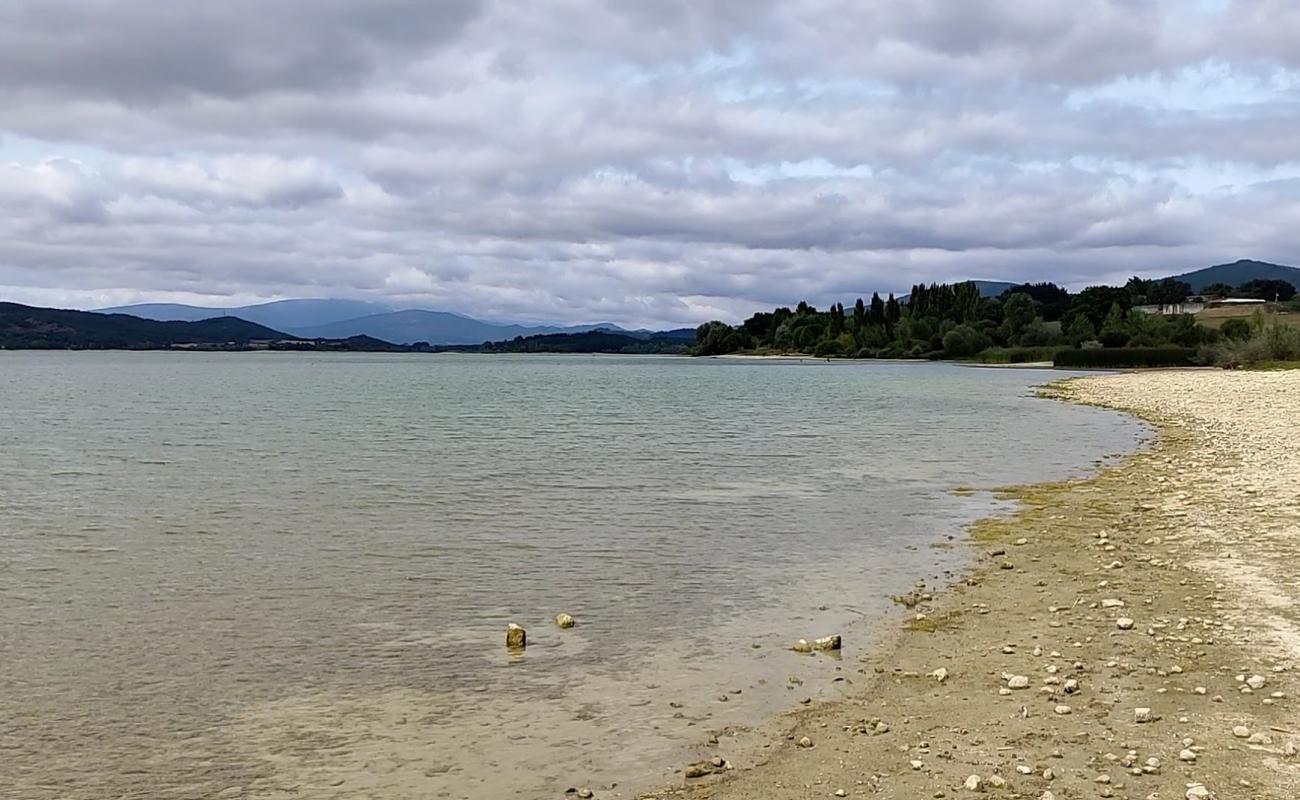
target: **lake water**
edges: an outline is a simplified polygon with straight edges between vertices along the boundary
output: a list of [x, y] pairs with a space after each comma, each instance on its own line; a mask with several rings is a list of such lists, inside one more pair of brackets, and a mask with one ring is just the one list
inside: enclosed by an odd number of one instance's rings
[[[1034, 399], [1031, 387], [1061, 373], [970, 369], [941, 364], [784, 362], [660, 358], [0, 352], [0, 797], [30, 800], [126, 798], [557, 798], [569, 786], [592, 786], [605, 798], [669, 780], [711, 733], [749, 725], [806, 697], [832, 697], [889, 612], [889, 596], [962, 565], [963, 549], [943, 545], [995, 505], [986, 493], [952, 492], [1083, 474], [1103, 455], [1131, 449], [1142, 427], [1115, 413]], [[844, 661], [789, 653], [792, 640], [845, 632]], [[504, 629], [510, 621], [529, 628], [530, 646], [522, 657], [505, 652]], [[561, 632], [549, 621], [561, 610], [577, 617], [577, 628]]]

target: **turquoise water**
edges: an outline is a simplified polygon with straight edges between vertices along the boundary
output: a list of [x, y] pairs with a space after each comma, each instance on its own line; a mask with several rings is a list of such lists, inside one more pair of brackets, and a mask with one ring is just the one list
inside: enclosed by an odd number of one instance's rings
[[[569, 786], [631, 786], [670, 778], [687, 746], [728, 725], [749, 725], [805, 695], [833, 696], [836, 662], [788, 653], [792, 640], [849, 630], [845, 660], [868, 645], [892, 594], [961, 565], [962, 551], [934, 548], [994, 506], [987, 496], [956, 497], [954, 486], [990, 487], [1081, 474], [1103, 455], [1131, 449], [1142, 428], [1120, 414], [1034, 399], [1031, 387], [1061, 373], [970, 369], [938, 364], [785, 362], [659, 358], [113, 353], [0, 353], [0, 644], [0, 739], [8, 781], [0, 781], [0, 796], [29, 798], [334, 797], [554, 797]], [[507, 656], [502, 643], [508, 621], [528, 627], [532, 644], [523, 657]], [[561, 610], [578, 617], [577, 629], [559, 632], [548, 621]], [[786, 680], [796, 669], [807, 679], [797, 691]]]

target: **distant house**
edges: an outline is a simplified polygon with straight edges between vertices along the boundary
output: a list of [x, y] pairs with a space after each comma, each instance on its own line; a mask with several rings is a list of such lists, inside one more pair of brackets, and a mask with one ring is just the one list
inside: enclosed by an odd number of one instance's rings
[[1201, 296], [1192, 296], [1180, 303], [1160, 304], [1133, 306], [1133, 310], [1147, 314], [1160, 315], [1196, 314], [1209, 309], [1227, 307], [1242, 307], [1265, 304], [1266, 300], [1250, 298], [1208, 298]]
[[1163, 315], [1196, 314], [1208, 307], [1201, 298], [1189, 298], [1181, 303], [1158, 304], [1134, 306], [1133, 310], [1146, 314]]
[[1207, 308], [1230, 307], [1238, 307], [1256, 305], [1265, 305], [1268, 301], [1263, 299], [1249, 298], [1222, 298], [1209, 301], [1205, 304]]

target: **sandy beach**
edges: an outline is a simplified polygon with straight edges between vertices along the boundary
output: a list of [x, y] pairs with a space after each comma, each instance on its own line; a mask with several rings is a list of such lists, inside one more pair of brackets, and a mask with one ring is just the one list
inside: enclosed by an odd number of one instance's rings
[[646, 797], [767, 800], [823, 797], [944, 798], [991, 796], [1062, 800], [1069, 798], [1252, 798], [1282, 800], [1300, 797], [1300, 714], [1295, 707], [1300, 661], [1300, 457], [1293, 442], [1300, 415], [1300, 372], [1179, 371], [1097, 376], [1069, 381], [1046, 391], [1059, 399], [1129, 410], [1159, 430], [1158, 442], [1114, 468], [1086, 480], [1005, 490], [1022, 505], [1014, 516], [985, 520], [971, 531], [976, 563], [956, 587], [934, 594], [920, 584], [891, 620], [886, 645], [842, 667], [842, 676], [855, 685], [847, 700], [818, 705], [781, 717], [758, 736], [722, 730], [699, 743], [698, 762], [684, 766], [681, 782]]

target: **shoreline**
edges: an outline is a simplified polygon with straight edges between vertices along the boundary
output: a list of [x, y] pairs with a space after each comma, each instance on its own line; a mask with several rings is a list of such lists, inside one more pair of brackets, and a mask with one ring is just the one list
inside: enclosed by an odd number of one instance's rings
[[[1286, 555], [1300, 554], [1300, 472], [1286, 448], [1287, 420], [1300, 419], [1300, 373], [1125, 373], [1059, 380], [1039, 392], [1046, 398], [1121, 410], [1147, 422], [1157, 431], [1155, 443], [1084, 479], [1006, 488], [998, 496], [1020, 502], [1013, 515], [983, 519], [970, 527], [971, 566], [949, 589], [882, 623], [877, 648], [843, 671], [860, 684], [838, 700], [782, 714], [762, 727], [762, 742], [738, 749], [722, 742], [698, 750], [701, 763], [717, 755], [735, 767], [640, 795], [644, 799], [724, 800], [832, 797], [975, 798], [982, 793], [1047, 800], [1081, 797], [1289, 799], [1300, 795], [1300, 730], [1293, 699], [1300, 686], [1300, 590], [1285, 574]], [[1262, 484], [1279, 496], [1274, 503], [1257, 502]]]

